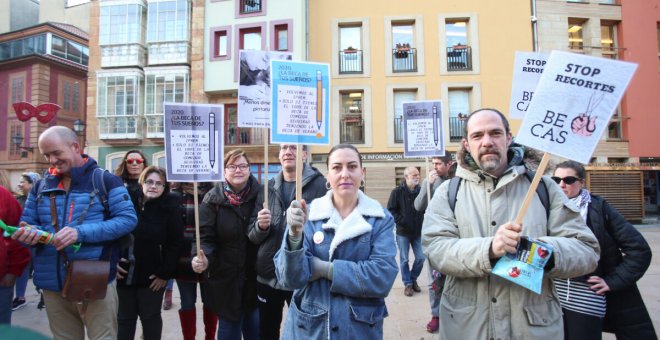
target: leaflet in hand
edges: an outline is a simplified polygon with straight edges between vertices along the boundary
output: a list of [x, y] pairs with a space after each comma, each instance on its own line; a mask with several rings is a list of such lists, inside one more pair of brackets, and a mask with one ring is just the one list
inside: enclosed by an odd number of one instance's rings
[[540, 295], [543, 281], [544, 268], [550, 258], [551, 258], [553, 250], [552, 246], [529, 237], [522, 237], [517, 247], [516, 253], [512, 254], [508, 253], [499, 260], [493, 269], [492, 273], [535, 292]]

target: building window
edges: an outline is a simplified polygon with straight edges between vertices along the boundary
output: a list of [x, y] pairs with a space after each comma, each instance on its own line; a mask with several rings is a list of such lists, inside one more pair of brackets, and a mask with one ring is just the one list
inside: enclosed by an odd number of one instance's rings
[[175, 0], [169, 1], [149, 2], [148, 9], [147, 42], [176, 41], [188, 41], [189, 0]]
[[393, 94], [394, 102], [394, 123], [394, 143], [403, 143], [404, 134], [403, 115], [403, 102], [414, 101], [417, 99], [417, 89], [406, 89], [404, 90], [394, 90]]
[[183, 103], [188, 101], [188, 71], [175, 71], [169, 70], [149, 69], [145, 75], [146, 80], [145, 95], [145, 115], [147, 126], [147, 137], [152, 138], [158, 138], [163, 137], [164, 127], [164, 111], [163, 102]]
[[[10, 142], [12, 137], [17, 135], [24, 138], [23, 128], [23, 124], [18, 121], [12, 121], [9, 126], [9, 133], [10, 131], [9, 138], [9, 159], [19, 159], [21, 156], [21, 149], [17, 146]], [[23, 144], [27, 144], [30, 142], [23, 139]]]
[[340, 91], [340, 143], [364, 144], [365, 140], [365, 135], [363, 109], [364, 90], [347, 90], [345, 91]]
[[[250, 164], [250, 170], [251, 174], [255, 176], [259, 181], [259, 183], [265, 183], [265, 168], [264, 164], [261, 163], [257, 164]], [[273, 164], [268, 164], [268, 180], [275, 178], [282, 169], [279, 163]]]
[[392, 22], [391, 32], [392, 50], [392, 72], [417, 72], [417, 50], [415, 46], [415, 21], [404, 21], [402, 22]]
[[231, 57], [231, 37], [228, 33], [231, 28], [230, 26], [225, 26], [221, 27], [217, 27], [211, 28], [210, 33], [211, 38], [210, 51], [211, 52], [210, 59], [212, 61], [225, 60], [229, 60]]
[[585, 21], [581, 19], [569, 18], [568, 27], [568, 35], [569, 49], [573, 52], [579, 53], [583, 53], [584, 44], [583, 43], [584, 39], [583, 34]]
[[620, 107], [618, 107], [610, 120], [608, 124], [608, 128], [606, 138], [608, 140], [619, 140], [623, 139], [622, 131], [621, 116], [621, 112]]
[[470, 104], [470, 89], [448, 89], [448, 106], [449, 124], [450, 142], [459, 142], [463, 137], [464, 127], [467, 117], [471, 111]]
[[259, 145], [264, 143], [261, 129], [256, 129], [239, 127], [237, 121], [237, 104], [225, 104], [225, 145]]
[[363, 60], [362, 37], [362, 23], [350, 23], [339, 26], [339, 74], [363, 73]]
[[261, 27], [250, 27], [252, 28], [239, 29], [239, 50], [262, 50], [262, 40]]
[[7, 41], [0, 44], [0, 61], [17, 58], [28, 55], [39, 54], [46, 54], [46, 46], [47, 34], [45, 33], [24, 38]]
[[235, 0], [236, 7], [235, 12], [235, 18], [243, 17], [260, 16], [266, 15], [266, 0]]
[[101, 1], [99, 24], [99, 39], [100, 45], [112, 45], [143, 44], [143, 33], [142, 29], [146, 18], [146, 8], [141, 4], [121, 4], [115, 5], [111, 3], [105, 5]]
[[101, 139], [108, 135], [114, 135], [118, 138], [123, 134], [136, 134], [138, 131], [138, 118], [141, 114], [140, 107], [140, 89], [143, 85], [143, 75], [104, 75], [98, 77], [97, 100], [97, 117], [99, 118]]
[[446, 20], [445, 25], [446, 38], [447, 70], [450, 71], [468, 71], [472, 70], [472, 49], [469, 42], [468, 28], [469, 26], [469, 18], [461, 19], [454, 18]]
[[601, 22], [601, 49], [603, 58], [617, 59], [618, 50], [616, 44], [617, 39], [616, 32], [616, 23]]
[[274, 30], [274, 36], [275, 42], [274, 46], [276, 51], [289, 51], [289, 30], [287, 24], [281, 24], [279, 25], [275, 25]]
[[25, 97], [25, 81], [24, 77], [14, 77], [11, 81], [11, 102], [10, 104], [21, 102], [23, 102]]
[[68, 111], [72, 113], [79, 113], [80, 109], [80, 101], [81, 95], [80, 93], [81, 87], [77, 81], [67, 80], [62, 80], [61, 84], [62, 88], [62, 98], [61, 96], [62, 109]]

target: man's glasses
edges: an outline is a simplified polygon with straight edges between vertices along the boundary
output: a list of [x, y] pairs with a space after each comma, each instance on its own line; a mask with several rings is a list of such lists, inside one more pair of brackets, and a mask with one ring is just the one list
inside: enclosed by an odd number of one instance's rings
[[162, 182], [156, 181], [149, 179], [145, 181], [144, 184], [148, 186], [154, 186], [162, 188], [166, 185]]
[[575, 182], [580, 180], [581, 179], [573, 176], [567, 176], [562, 178], [554, 176], [550, 178], [559, 185], [561, 181], [564, 181], [565, 184], [570, 185], [575, 183]]
[[240, 169], [242, 171], [246, 171], [249, 167], [249, 165], [247, 164], [242, 164], [236, 165], [233, 164], [229, 165], [225, 168], [230, 172], [234, 172], [238, 169]]
[[137, 164], [141, 164], [145, 161], [142, 159], [126, 159], [126, 163], [129, 164], [133, 165]]

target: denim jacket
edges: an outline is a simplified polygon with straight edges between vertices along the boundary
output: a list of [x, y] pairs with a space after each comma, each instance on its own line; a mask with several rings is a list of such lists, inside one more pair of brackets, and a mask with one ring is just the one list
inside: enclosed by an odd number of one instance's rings
[[[399, 271], [395, 257], [397, 249], [394, 238], [394, 221], [390, 213], [376, 201], [359, 192], [357, 208], [341, 222], [331, 217], [336, 213], [332, 201], [332, 190], [311, 203], [309, 218], [304, 228], [303, 248], [292, 252], [287, 241], [282, 242], [282, 246], [275, 257], [277, 279], [286, 287], [294, 291], [282, 336], [283, 339], [375, 339], [383, 337], [383, 320], [388, 314], [384, 299], [388, 294]], [[333, 280], [321, 279], [309, 282], [312, 274], [312, 262], [313, 256], [333, 263]]]

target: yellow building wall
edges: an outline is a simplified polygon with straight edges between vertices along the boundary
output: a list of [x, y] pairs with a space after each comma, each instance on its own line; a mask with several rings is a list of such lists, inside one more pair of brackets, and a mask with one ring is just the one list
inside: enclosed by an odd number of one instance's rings
[[[332, 57], [340, 51], [337, 42], [338, 31], [336, 21], [354, 18], [367, 21], [367, 25], [362, 27], [368, 32], [368, 38], [363, 40], [363, 46], [368, 45], [369, 53], [364, 56], [365, 70], [371, 68], [366, 76], [336, 76], [331, 79], [331, 87], [369, 86], [371, 94], [370, 100], [372, 117], [371, 121], [365, 121], [367, 131], [365, 145], [359, 147], [362, 152], [376, 153], [381, 152], [403, 152], [403, 144], [392, 145], [393, 136], [385, 132], [392, 123], [387, 113], [392, 110], [391, 92], [386, 89], [406, 84], [419, 84], [418, 99], [442, 99], [447, 114], [446, 84], [478, 84], [473, 94], [480, 98], [472, 98], [472, 110], [482, 107], [494, 107], [507, 114], [510, 97], [514, 51], [532, 51], [531, 9], [529, 0], [507, 1], [505, 6], [502, 2], [489, 0], [413, 1], [406, 2], [389, 0], [377, 1], [336, 0], [332, 1], [309, 1], [309, 61], [332, 63]], [[444, 72], [441, 62], [441, 53], [445, 53], [444, 46], [444, 35], [440, 37], [440, 30], [444, 31], [444, 16], [470, 15], [471, 20], [476, 19], [478, 33], [469, 32], [472, 42], [478, 41], [478, 55], [473, 55], [474, 72]], [[416, 41], [419, 55], [418, 62], [423, 58], [423, 65], [419, 65], [417, 75], [387, 75], [387, 54], [391, 52], [387, 27], [389, 22], [400, 17], [415, 18], [416, 30], [422, 29], [423, 43]], [[324, 154], [330, 147], [313, 147], [312, 154]], [[338, 129], [338, 112], [331, 112], [334, 121], [331, 129]], [[447, 149], [454, 152], [458, 147], [458, 143], [447, 143]], [[512, 131], [516, 132], [521, 121], [512, 121]], [[331, 146], [339, 143], [338, 138], [331, 138]], [[443, 84], [446, 85], [443, 99]]]

